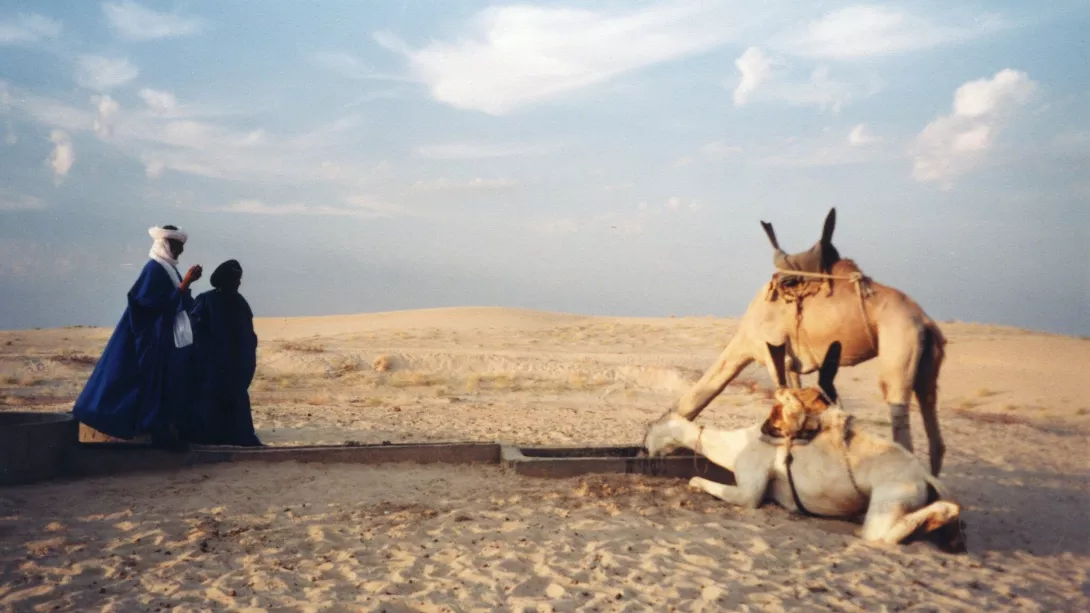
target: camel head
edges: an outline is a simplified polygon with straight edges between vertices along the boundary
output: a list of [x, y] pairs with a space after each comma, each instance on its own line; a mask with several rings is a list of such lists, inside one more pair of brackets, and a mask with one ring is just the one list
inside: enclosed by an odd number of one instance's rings
[[[836, 222], [836, 210], [834, 206], [829, 212], [824, 222], [822, 233], [819, 241], [810, 248], [809, 253], [820, 253], [820, 266], [825, 271], [829, 271], [834, 264], [841, 259], [838, 251], [832, 242], [832, 238]], [[770, 222], [760, 221], [761, 224], [773, 247], [777, 251], [782, 251], [778, 243], [773, 227]], [[795, 257], [803, 256], [803, 252], [795, 255]]]
[[838, 369], [841, 351], [840, 341], [834, 341], [827, 351], [820, 370], [818, 386], [801, 389], [782, 387], [777, 388], [773, 395], [776, 402], [762, 427], [762, 433], [772, 438], [794, 437], [804, 432], [813, 432], [820, 427], [820, 415], [829, 408], [840, 405], [837, 391], [833, 383]]

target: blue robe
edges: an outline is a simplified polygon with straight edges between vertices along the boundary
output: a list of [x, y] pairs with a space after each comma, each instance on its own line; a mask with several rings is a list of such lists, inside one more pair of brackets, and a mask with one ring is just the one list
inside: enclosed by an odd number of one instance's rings
[[164, 434], [174, 425], [178, 410], [186, 403], [185, 366], [191, 346], [179, 349], [174, 346], [173, 326], [176, 313], [191, 310], [193, 303], [190, 290], [180, 290], [157, 261], [149, 259], [128, 294], [128, 304], [107, 345], [73, 408], [74, 418], [103, 433], [118, 438], [129, 439], [145, 433]]
[[248, 390], [256, 371], [256, 352], [258, 340], [253, 327], [253, 313], [244, 297], [236, 292], [213, 289], [200, 294], [196, 299], [192, 314], [195, 341], [191, 375], [193, 398], [190, 411], [186, 417], [187, 425], [185, 435], [191, 441], [203, 444], [253, 446], [262, 445], [255, 433]]

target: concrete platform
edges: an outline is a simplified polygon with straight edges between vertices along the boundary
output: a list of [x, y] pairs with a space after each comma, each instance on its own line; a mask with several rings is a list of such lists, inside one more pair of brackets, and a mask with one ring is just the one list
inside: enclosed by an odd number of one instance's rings
[[644, 448], [637, 446], [585, 447], [525, 447], [503, 446], [501, 464], [507, 469], [526, 476], [561, 478], [592, 474], [638, 474], [650, 476], [688, 479], [694, 476], [701, 476], [720, 483], [735, 484], [732, 472], [710, 462], [705, 458], [684, 450], [661, 458], [650, 458], [643, 455]]
[[77, 424], [70, 415], [53, 413], [25, 412], [0, 412], [0, 486], [24, 484], [54, 478], [63, 474], [68, 453], [77, 438]]
[[472, 464], [500, 465], [504, 470], [531, 477], [560, 478], [592, 474], [637, 474], [658, 477], [686, 479], [698, 475], [723, 483], [734, 483], [733, 474], [686, 450], [655, 460], [644, 456], [640, 446], [579, 447], [522, 447], [491, 442], [405, 443], [249, 447], [195, 446], [181, 452], [158, 449], [143, 441], [119, 441], [80, 426], [69, 414], [0, 412], [0, 486], [24, 484], [58, 478], [76, 478], [156, 471], [170, 471], [215, 464], [241, 462], [296, 462], [377, 464], [407, 462], [415, 463]]

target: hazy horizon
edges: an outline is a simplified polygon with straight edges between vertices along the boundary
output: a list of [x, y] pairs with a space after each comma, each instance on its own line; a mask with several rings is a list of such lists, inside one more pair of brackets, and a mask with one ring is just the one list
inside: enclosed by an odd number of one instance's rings
[[758, 221], [772, 221], [784, 248], [798, 252], [816, 241], [827, 209], [837, 207], [836, 246], [873, 278], [910, 294], [935, 320], [974, 321], [1073, 335], [1090, 335], [1090, 74], [1085, 70], [1090, 7], [1073, 1], [1028, 8], [1022, 3], [674, 2], [454, 3], [396, 2], [374, 5], [328, 0], [314, 3], [111, 2], [17, 7], [0, 3], [0, 329], [116, 324], [149, 247], [148, 226], [173, 223], [191, 234], [180, 266], [204, 265], [199, 293], [220, 261], [236, 257], [245, 269], [242, 289], [258, 317], [342, 314], [453, 306], [502, 306], [594, 315], [738, 317], [773, 271], [771, 249]]

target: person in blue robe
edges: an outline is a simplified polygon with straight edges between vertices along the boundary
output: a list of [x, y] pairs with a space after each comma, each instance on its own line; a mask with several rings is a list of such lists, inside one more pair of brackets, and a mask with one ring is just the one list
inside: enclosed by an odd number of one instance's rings
[[200, 265], [191, 267], [183, 278], [179, 278], [177, 263], [188, 237], [185, 232], [172, 225], [149, 228], [149, 234], [154, 240], [148, 260], [127, 295], [128, 304], [93, 371], [72, 408], [76, 420], [112, 437], [128, 440], [150, 432], [153, 445], [175, 447], [179, 444], [176, 417], [186, 401], [186, 363], [193, 336], [188, 314], [193, 305], [190, 286], [202, 276]]
[[188, 419], [187, 438], [195, 443], [217, 445], [258, 446], [262, 444], [255, 433], [248, 390], [256, 371], [256, 353], [258, 341], [253, 325], [253, 313], [247, 301], [239, 292], [243, 269], [236, 260], [228, 260], [215, 269], [210, 279], [213, 289], [200, 294], [196, 299], [192, 314], [195, 336], [192, 379], [195, 398]]

